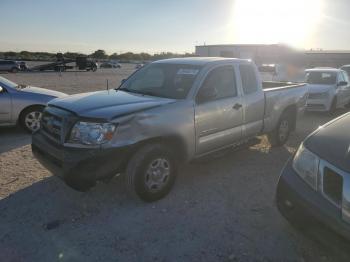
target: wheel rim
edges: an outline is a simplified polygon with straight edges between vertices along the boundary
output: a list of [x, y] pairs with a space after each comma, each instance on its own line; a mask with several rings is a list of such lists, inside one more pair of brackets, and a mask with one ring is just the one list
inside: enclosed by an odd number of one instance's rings
[[283, 141], [287, 139], [289, 131], [289, 122], [286, 120], [282, 120], [279, 127], [279, 133], [278, 133], [280, 141]]
[[28, 113], [25, 117], [25, 124], [27, 128], [33, 132], [39, 130], [40, 126], [41, 116], [42, 118], [42, 113], [39, 111], [35, 111]]
[[159, 158], [154, 160], [149, 164], [149, 165], [145, 175], [145, 184], [147, 188], [150, 192], [157, 192], [163, 189], [167, 184], [169, 180], [170, 174], [170, 164], [168, 160], [163, 158]]

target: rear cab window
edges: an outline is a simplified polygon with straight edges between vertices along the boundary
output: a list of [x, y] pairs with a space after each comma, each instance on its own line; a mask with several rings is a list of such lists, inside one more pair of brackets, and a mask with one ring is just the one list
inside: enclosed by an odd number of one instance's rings
[[250, 64], [240, 64], [239, 67], [240, 75], [242, 83], [242, 86], [243, 92], [245, 95], [254, 93], [258, 91], [258, 81], [254, 67]]

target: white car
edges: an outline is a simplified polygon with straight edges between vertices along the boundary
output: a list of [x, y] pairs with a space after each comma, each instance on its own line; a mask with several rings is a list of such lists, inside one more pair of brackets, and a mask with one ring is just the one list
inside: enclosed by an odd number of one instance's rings
[[315, 111], [332, 112], [338, 108], [347, 106], [350, 102], [350, 82], [348, 76], [346, 72], [340, 69], [332, 68], [316, 68], [305, 70], [306, 74], [306, 80], [309, 92], [307, 103], [307, 111]]
[[66, 94], [59, 92], [42, 88], [20, 85], [0, 76], [0, 126], [12, 126], [17, 124], [17, 123], [24, 127], [27, 131], [32, 132], [36, 131], [40, 128], [41, 122], [42, 111], [48, 102], [55, 98], [61, 98], [67, 95]]

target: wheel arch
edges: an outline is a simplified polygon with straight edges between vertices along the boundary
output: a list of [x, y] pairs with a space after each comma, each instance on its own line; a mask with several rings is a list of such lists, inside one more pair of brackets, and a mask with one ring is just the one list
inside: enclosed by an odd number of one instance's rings
[[18, 124], [19, 122], [22, 118], [25, 112], [30, 109], [32, 108], [41, 107], [42, 109], [45, 108], [45, 105], [41, 104], [31, 104], [33, 105], [24, 106], [26, 107], [22, 108], [18, 115], [17, 122]]
[[155, 137], [144, 140], [136, 144], [134, 148], [133, 153], [135, 152], [142, 147], [148, 144], [160, 144], [166, 146], [166, 147], [171, 149], [171, 151], [177, 159], [180, 162], [184, 162], [188, 160], [188, 152], [185, 141], [180, 137], [176, 135], [171, 135], [167, 136]]
[[297, 106], [294, 104], [286, 107], [281, 114], [280, 118], [285, 115], [288, 115], [290, 117], [292, 126], [291, 129], [292, 130], [294, 131], [296, 129], [297, 113]]

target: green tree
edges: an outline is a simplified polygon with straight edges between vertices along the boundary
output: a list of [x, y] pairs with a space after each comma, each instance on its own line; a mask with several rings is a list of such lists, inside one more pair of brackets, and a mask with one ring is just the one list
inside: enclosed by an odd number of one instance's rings
[[110, 58], [108, 59], [117, 60], [119, 59], [119, 55], [117, 53], [114, 53], [108, 57]]
[[63, 54], [64, 57], [70, 59], [75, 59], [77, 57], [82, 55], [82, 54], [74, 52], [67, 52]]
[[7, 51], [9, 52], [5, 52], [4, 55], [6, 57], [12, 58], [17, 57], [17, 53], [12, 51]]
[[33, 59], [32, 54], [31, 52], [27, 51], [21, 51], [19, 54], [20, 58], [25, 60], [29, 60]]
[[108, 58], [108, 56], [104, 50], [98, 49], [100, 50], [97, 50], [89, 56], [93, 57], [91, 58], [100, 59], [104, 59]]

